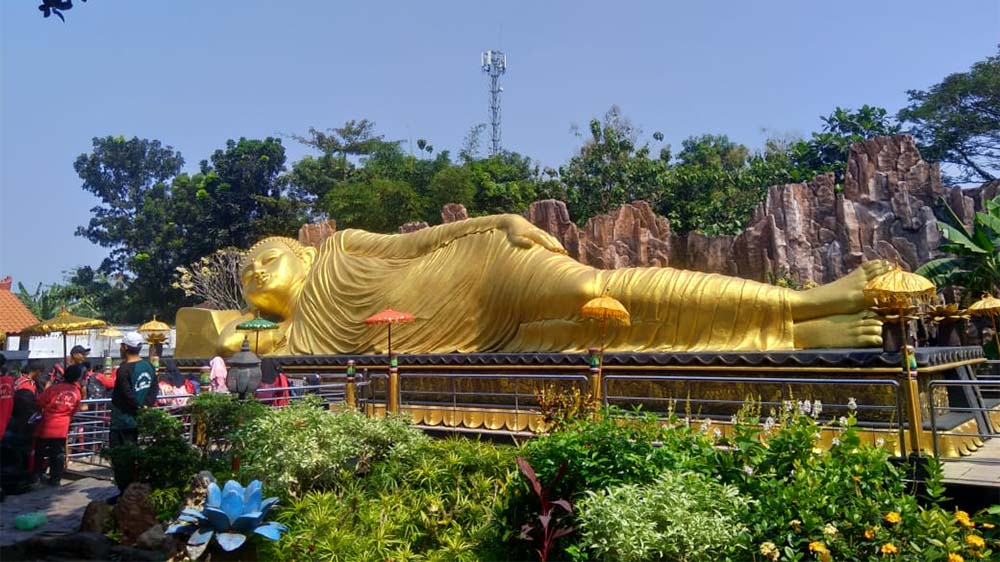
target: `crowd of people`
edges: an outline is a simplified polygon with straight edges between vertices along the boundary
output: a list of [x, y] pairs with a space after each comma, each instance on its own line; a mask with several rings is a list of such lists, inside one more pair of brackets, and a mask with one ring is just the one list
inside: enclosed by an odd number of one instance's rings
[[[162, 365], [158, 356], [141, 357], [143, 338], [137, 331], [124, 334], [120, 348], [121, 363], [115, 367], [108, 363], [101, 369], [92, 370], [88, 357], [91, 349], [78, 345], [73, 347], [63, 363], [58, 363], [46, 372], [40, 361], [32, 360], [22, 366], [19, 373], [9, 373], [4, 355], [0, 353], [0, 490], [3, 495], [21, 493], [39, 486], [59, 486], [66, 470], [68, 442], [73, 436], [77, 445], [86, 442], [84, 426], [72, 426], [73, 417], [85, 410], [108, 428], [107, 445], [112, 448], [138, 441], [136, 417], [141, 408], [152, 407], [179, 409], [187, 405], [190, 398], [204, 391], [226, 393], [227, 368], [223, 357], [215, 357], [193, 377], [184, 376], [171, 360]], [[277, 372], [257, 389], [257, 398], [266, 404], [278, 407], [287, 405], [294, 392], [286, 374]], [[112, 466], [117, 486], [123, 491], [132, 478], [128, 467]], [[93, 441], [95, 453], [99, 450], [100, 441]]]

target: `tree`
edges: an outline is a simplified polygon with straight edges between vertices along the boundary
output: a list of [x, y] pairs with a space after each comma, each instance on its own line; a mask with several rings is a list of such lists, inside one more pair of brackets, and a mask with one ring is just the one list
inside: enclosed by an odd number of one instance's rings
[[168, 146], [164, 148], [158, 140], [106, 136], [92, 139], [93, 151], [88, 154], [81, 154], [74, 163], [74, 168], [83, 182], [82, 188], [97, 196], [103, 204], [90, 209], [93, 216], [86, 227], [78, 227], [75, 235], [85, 237], [92, 242], [111, 249], [110, 255], [102, 264], [100, 270], [105, 273], [126, 273], [128, 258], [139, 251], [134, 224], [149, 191], [157, 184], [167, 181], [179, 172], [184, 163], [183, 156]]
[[821, 118], [824, 124], [821, 132], [813, 133], [810, 140], [803, 140], [793, 145], [791, 152], [792, 175], [795, 181], [808, 181], [820, 173], [834, 172], [836, 184], [843, 183], [850, 146], [855, 143], [878, 136], [888, 136], [898, 134], [902, 128], [892, 120], [884, 108], [870, 106], [866, 104], [856, 111], [838, 107], [829, 115]]
[[230, 247], [218, 250], [211, 254], [203, 257], [188, 266], [177, 266], [177, 280], [172, 284], [175, 288], [183, 290], [185, 296], [200, 299], [199, 306], [219, 310], [239, 310], [246, 308], [240, 270], [245, 253], [241, 249]]
[[964, 182], [994, 180], [1000, 175], [1000, 47], [997, 54], [975, 63], [968, 72], [952, 74], [927, 90], [911, 90], [907, 92], [910, 104], [899, 112], [898, 118], [912, 125], [908, 132], [916, 138], [923, 157], [957, 166], [960, 174], [954, 180]]
[[623, 116], [617, 106], [612, 106], [602, 121], [592, 119], [589, 126], [591, 137], [567, 165], [560, 168], [559, 173], [566, 186], [568, 198], [568, 206], [573, 217], [581, 223], [591, 216], [608, 212], [614, 208], [628, 202], [644, 199], [657, 203], [659, 178], [666, 170], [669, 151], [662, 153], [660, 159], [651, 159], [649, 144], [636, 148], [637, 129]]
[[422, 199], [407, 182], [380, 178], [376, 178], [367, 181], [336, 185], [321, 202], [325, 211], [331, 216], [336, 218], [339, 228], [358, 228], [375, 232], [390, 233], [398, 230], [401, 225], [422, 218], [424, 212]]
[[[72, 0], [42, 0], [42, 3], [38, 6], [38, 10], [42, 12], [44, 18], [48, 18], [52, 15], [56, 15], [61, 21], [66, 22], [62, 12], [73, 8]], [[87, 0], [79, 0], [83, 2]]]

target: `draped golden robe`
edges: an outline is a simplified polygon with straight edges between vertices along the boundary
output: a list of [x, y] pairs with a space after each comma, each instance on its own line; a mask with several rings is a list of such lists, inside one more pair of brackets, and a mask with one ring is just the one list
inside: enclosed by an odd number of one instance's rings
[[492, 227], [461, 233], [458, 226], [445, 225], [405, 235], [380, 235], [357, 230], [340, 231], [324, 242], [306, 280], [289, 329], [287, 354], [348, 354], [386, 351], [385, 326], [365, 326], [364, 319], [388, 307], [414, 314], [415, 322], [393, 326], [393, 350], [402, 353], [578, 351], [601, 345], [600, 325], [580, 317], [581, 305], [606, 291], [624, 304], [631, 314], [631, 327], [608, 326], [605, 336], [608, 350], [637, 351], [731, 351], [793, 349], [792, 313], [787, 289], [731, 277], [665, 268], [598, 270], [536, 244], [523, 248], [511, 243], [506, 232]]

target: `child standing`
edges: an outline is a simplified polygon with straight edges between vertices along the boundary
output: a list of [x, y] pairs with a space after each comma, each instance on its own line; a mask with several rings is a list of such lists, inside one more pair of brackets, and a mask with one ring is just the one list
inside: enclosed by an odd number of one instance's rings
[[35, 463], [34, 476], [37, 480], [44, 476], [45, 468], [44, 460], [48, 460], [49, 477], [46, 483], [53, 486], [58, 486], [65, 470], [66, 458], [66, 441], [72, 416], [79, 408], [81, 397], [81, 391], [78, 383], [86, 372], [87, 367], [81, 363], [66, 367], [62, 381], [54, 384], [44, 391], [38, 401], [38, 406], [43, 414], [35, 433]]

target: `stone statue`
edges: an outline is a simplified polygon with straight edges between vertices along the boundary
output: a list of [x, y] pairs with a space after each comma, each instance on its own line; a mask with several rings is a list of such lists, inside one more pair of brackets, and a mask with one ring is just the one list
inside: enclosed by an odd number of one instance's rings
[[[394, 349], [402, 353], [577, 351], [600, 345], [600, 327], [580, 317], [582, 304], [605, 293], [621, 301], [631, 314], [630, 327], [609, 327], [604, 340], [609, 351], [757, 351], [841, 347], [873, 347], [881, 345], [881, 322], [865, 317], [866, 302], [862, 290], [867, 280], [889, 269], [887, 262], [873, 261], [832, 283], [801, 292], [737, 278], [666, 268], [595, 269], [571, 259], [555, 238], [516, 215], [500, 215], [463, 220], [406, 234], [384, 235], [349, 229], [335, 233], [317, 250], [285, 237], [264, 238], [249, 250], [240, 274], [250, 309], [281, 325], [279, 330], [261, 333], [259, 353], [279, 355], [385, 353], [385, 328], [363, 324], [366, 317], [389, 307], [415, 315], [415, 322], [394, 327]], [[177, 356], [202, 357], [236, 352], [244, 336], [234, 328], [254, 313], [183, 308], [177, 314]]]

